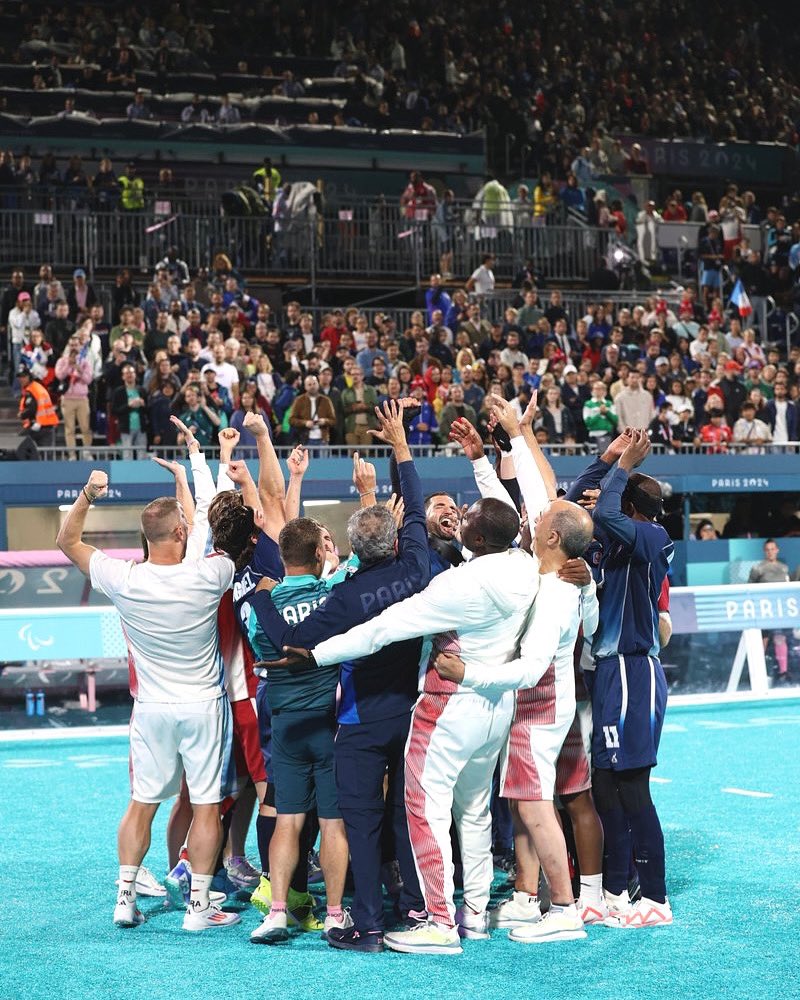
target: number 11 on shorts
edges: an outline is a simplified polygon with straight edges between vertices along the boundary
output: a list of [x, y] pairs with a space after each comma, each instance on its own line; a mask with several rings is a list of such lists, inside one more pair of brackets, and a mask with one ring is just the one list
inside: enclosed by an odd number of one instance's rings
[[618, 732], [616, 726], [603, 726], [606, 748], [611, 749], [620, 747]]

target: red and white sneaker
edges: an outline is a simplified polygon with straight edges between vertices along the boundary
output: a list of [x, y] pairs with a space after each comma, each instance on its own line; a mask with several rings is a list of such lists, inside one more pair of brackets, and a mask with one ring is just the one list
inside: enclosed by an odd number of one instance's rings
[[191, 905], [187, 908], [182, 925], [184, 930], [196, 932], [219, 927], [229, 926], [240, 922], [239, 913], [223, 911], [217, 904], [212, 903], [203, 910], [196, 909]]
[[594, 901], [590, 902], [581, 897], [577, 900], [577, 909], [585, 925], [600, 924], [609, 916], [610, 912], [609, 907], [603, 898], [598, 902]]
[[609, 915], [603, 922], [605, 926], [623, 929], [638, 929], [670, 925], [674, 922], [669, 900], [662, 904], [642, 896], [637, 902], [626, 909]]

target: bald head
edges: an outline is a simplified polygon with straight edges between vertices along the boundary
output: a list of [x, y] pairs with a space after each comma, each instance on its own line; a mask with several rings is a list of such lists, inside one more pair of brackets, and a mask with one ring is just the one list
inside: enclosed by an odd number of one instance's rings
[[464, 516], [461, 528], [461, 538], [464, 545], [476, 555], [502, 551], [508, 548], [519, 533], [520, 521], [516, 510], [508, 504], [494, 498], [483, 498], [471, 506]]
[[176, 530], [186, 523], [183, 511], [178, 501], [173, 497], [161, 497], [151, 502], [143, 511], [141, 517], [141, 530], [149, 545], [178, 540]]
[[542, 560], [548, 551], [558, 550], [564, 558], [569, 559], [582, 557], [593, 537], [593, 524], [590, 514], [582, 507], [572, 502], [559, 498], [551, 503], [536, 523], [534, 530], [534, 543], [537, 556]]

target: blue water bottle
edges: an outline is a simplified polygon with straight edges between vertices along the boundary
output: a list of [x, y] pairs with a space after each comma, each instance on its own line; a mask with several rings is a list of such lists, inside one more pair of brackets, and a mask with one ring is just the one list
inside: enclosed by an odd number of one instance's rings
[[35, 715], [35, 697], [32, 691], [27, 691], [25, 697], [25, 704], [26, 716], [31, 717]]
[[36, 694], [36, 716], [45, 716], [45, 695], [43, 691], [38, 691]]

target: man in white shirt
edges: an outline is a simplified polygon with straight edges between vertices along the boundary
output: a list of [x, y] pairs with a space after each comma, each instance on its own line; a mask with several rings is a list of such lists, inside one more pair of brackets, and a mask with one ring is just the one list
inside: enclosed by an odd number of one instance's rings
[[[229, 704], [222, 685], [222, 661], [218, 643], [217, 614], [220, 598], [233, 582], [234, 563], [222, 553], [206, 558], [186, 558], [190, 532], [185, 511], [194, 509], [185, 475], [176, 479], [180, 499], [163, 497], [151, 502], [142, 513], [141, 527], [148, 558], [142, 563], [113, 559], [81, 540], [88, 508], [108, 491], [107, 473], [93, 471], [62, 525], [56, 542], [64, 553], [91, 581], [93, 588], [107, 595], [119, 612], [128, 649], [130, 680], [134, 706], [130, 727], [131, 801], [119, 827], [119, 888], [113, 923], [121, 927], [134, 927], [145, 921], [136, 904], [136, 876], [150, 841], [150, 828], [159, 804], [177, 794], [185, 774], [194, 816], [187, 849], [192, 867], [191, 898], [183, 923], [184, 929], [195, 931], [237, 923], [239, 915], [223, 912], [208, 897], [222, 836], [219, 807], [231, 784], [229, 744], [231, 733]], [[241, 528], [242, 545], [255, 529], [252, 509], [243, 508]]]
[[474, 292], [480, 297], [488, 295], [494, 291], [495, 285], [495, 277], [493, 271], [495, 259], [493, 254], [486, 254], [482, 259], [482, 264], [473, 273], [468, 280], [465, 287], [468, 292]]
[[213, 361], [203, 367], [202, 372], [213, 370], [216, 374], [218, 383], [228, 390], [235, 406], [238, 406], [239, 394], [239, 373], [236, 366], [226, 360], [226, 351], [224, 343], [220, 342], [213, 346]]
[[655, 405], [653, 397], [642, 385], [641, 373], [634, 369], [629, 374], [626, 387], [617, 394], [614, 401], [620, 427], [632, 427], [636, 429], [647, 429], [655, 416]]

